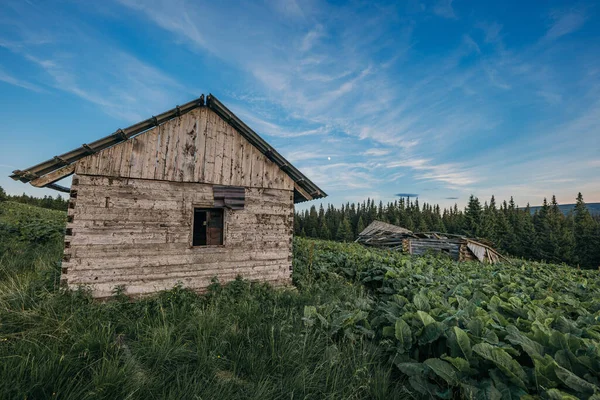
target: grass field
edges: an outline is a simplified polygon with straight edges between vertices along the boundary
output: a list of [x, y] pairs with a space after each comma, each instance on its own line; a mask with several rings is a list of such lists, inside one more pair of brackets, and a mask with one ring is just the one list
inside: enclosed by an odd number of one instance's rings
[[239, 280], [223, 287], [215, 283], [207, 294], [199, 295], [180, 288], [132, 302], [116, 293], [114, 299], [104, 303], [92, 302], [85, 290], [67, 292], [58, 288], [64, 214], [8, 202], [0, 204], [0, 399], [68, 398], [179, 399], [300, 399], [489, 398], [600, 399], [600, 282], [597, 271], [579, 271], [568, 267], [522, 262], [491, 266], [432, 257], [417, 258], [340, 243], [297, 239], [294, 243], [294, 289], [281, 291]]

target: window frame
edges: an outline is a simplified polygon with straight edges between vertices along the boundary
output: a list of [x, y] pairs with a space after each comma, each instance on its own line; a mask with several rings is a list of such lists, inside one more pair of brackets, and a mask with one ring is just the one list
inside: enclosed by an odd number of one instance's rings
[[[191, 220], [190, 229], [189, 246], [191, 249], [195, 249], [218, 248], [225, 247], [226, 243], [226, 235], [227, 217], [228, 213], [226, 207], [221, 207], [212, 205], [202, 204], [192, 204], [191, 211]], [[221, 244], [194, 245], [194, 226], [196, 213], [196, 209], [197, 210], [207, 211], [207, 215], [210, 210], [221, 210], [222, 214], [222, 230], [221, 235], [222, 237]], [[206, 231], [208, 241], [208, 230], [207, 233]]]

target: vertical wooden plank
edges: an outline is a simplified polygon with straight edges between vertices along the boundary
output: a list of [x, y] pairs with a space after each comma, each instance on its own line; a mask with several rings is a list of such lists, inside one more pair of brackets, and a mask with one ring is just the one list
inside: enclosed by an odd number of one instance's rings
[[196, 140], [196, 153], [194, 174], [193, 181], [196, 182], [202, 182], [204, 178], [205, 156], [206, 143], [207, 125], [207, 109], [204, 107], [193, 111], [196, 116], [198, 126]]
[[263, 180], [265, 164], [265, 158], [263, 154], [257, 149], [253, 146], [251, 146], [252, 152], [252, 172], [251, 185], [249, 186], [260, 188], [264, 187], [263, 184]]
[[293, 191], [294, 189], [294, 182], [292, 178], [288, 175], [284, 173], [284, 185], [283, 185], [285, 190], [289, 190]]
[[214, 154], [215, 160], [213, 176], [212, 183], [217, 184], [222, 184], [222, 171], [223, 161], [224, 145], [225, 143], [223, 130], [224, 126], [224, 122], [221, 118], [217, 117], [217, 120], [215, 124], [215, 136], [216, 134], [215, 143], [216, 143], [215, 148]]
[[87, 168], [89, 176], [90, 175], [97, 175], [99, 158], [100, 158], [99, 153], [96, 153], [92, 155], [91, 154], [90, 159]]
[[146, 169], [149, 162], [150, 162], [149, 158], [153, 150], [152, 147], [152, 134], [153, 130], [143, 133], [138, 136], [142, 145], [140, 151], [139, 159], [140, 161], [137, 167], [138, 169], [136, 173], [136, 177], [142, 178], [146, 177], [147, 173]]
[[77, 161], [76, 164], [75, 174], [87, 174], [87, 165], [89, 161], [89, 156], [87, 157], [85, 157]]
[[124, 146], [122, 152], [121, 159], [121, 163], [120, 167], [119, 176], [124, 177], [129, 177], [131, 166], [133, 144], [132, 140], [129, 140], [123, 144]]
[[166, 168], [167, 158], [170, 142], [170, 133], [169, 129], [170, 125], [168, 121], [167, 123], [160, 125], [160, 146], [157, 152], [157, 166], [156, 164], [154, 179], [161, 180], [165, 180], [165, 174]]
[[217, 117], [215, 113], [207, 110], [207, 118], [206, 141], [204, 161], [204, 171], [203, 182], [210, 183], [214, 183], [215, 158], [216, 138], [216, 127], [215, 125]]
[[265, 156], [264, 160], [265, 164], [263, 175], [263, 187], [268, 188], [274, 188], [276, 171], [278, 168], [276, 164], [269, 160]]
[[158, 137], [159, 127], [156, 127], [144, 133], [143, 133], [145, 146], [143, 159], [144, 159], [143, 165], [141, 169], [141, 178], [148, 179], [153, 179], [155, 170], [156, 162], [156, 148]]
[[175, 119], [170, 121], [169, 122], [169, 134], [171, 138], [168, 152], [167, 159], [165, 177], [166, 180], [177, 181], [178, 177], [179, 165], [179, 139], [180, 119]]
[[240, 136], [242, 143], [243, 154], [242, 173], [242, 185], [247, 187], [251, 186], [252, 178], [252, 157], [253, 155], [252, 150], [253, 146], [244, 138]]
[[221, 134], [223, 137], [224, 142], [223, 151], [223, 159], [221, 184], [226, 185], [231, 185], [232, 160], [231, 156], [233, 144], [233, 136], [229, 124], [224, 122], [222, 126]]
[[236, 131], [232, 128], [230, 128], [232, 132], [233, 136], [232, 159], [232, 175], [231, 184], [237, 186], [243, 186], [242, 173], [243, 154], [242, 139], [241, 135]]
[[161, 164], [162, 160], [162, 155], [164, 139], [164, 128], [163, 130], [164, 123], [157, 128], [156, 152], [154, 163], [154, 170], [151, 179], [157, 179], [156, 177], [159, 170], [163, 164]]
[[182, 153], [181, 157], [182, 161], [181, 165], [182, 173], [182, 180], [185, 182], [190, 182], [194, 180], [195, 164], [195, 160], [197, 151], [196, 144], [196, 140], [198, 133], [198, 122], [195, 116], [189, 113], [181, 117], [182, 121], [182, 127], [181, 131], [182, 135]]
[[114, 146], [111, 147], [102, 151], [102, 158], [101, 163], [100, 174], [104, 176], [109, 176], [111, 167], [112, 159], [114, 152]]
[[132, 143], [132, 150], [131, 154], [130, 163], [129, 177], [134, 178], [139, 178], [140, 176], [141, 164], [143, 163], [142, 159], [144, 155], [143, 148], [144, 147], [142, 134], [131, 139]]
[[289, 190], [289, 186], [287, 182], [289, 178], [287, 174], [280, 168], [275, 164], [276, 168], [275, 173], [274, 183], [273, 188], [284, 189]]
[[104, 176], [109, 176], [114, 150], [114, 146], [111, 147], [106, 149], [101, 152], [105, 154], [103, 154], [102, 157], [100, 169], [100, 174]]
[[113, 147], [113, 149], [110, 163], [108, 172], [108, 176], [115, 176], [115, 177], [119, 176], [121, 161], [122, 153], [125, 143], [120, 143]]

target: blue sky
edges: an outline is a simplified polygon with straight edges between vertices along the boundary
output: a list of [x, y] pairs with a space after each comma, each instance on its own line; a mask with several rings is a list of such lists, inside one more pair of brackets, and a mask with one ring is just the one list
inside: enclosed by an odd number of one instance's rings
[[12, 169], [24, 168], [197, 97], [200, 93], [213, 93], [331, 196], [325, 202], [361, 201], [368, 196], [388, 202], [398, 193], [417, 193], [421, 201], [463, 206], [471, 193], [485, 200], [494, 194], [498, 200], [514, 196], [518, 204], [536, 204], [555, 193], [560, 203], [571, 203], [580, 190], [588, 202], [600, 201], [600, 4], [593, 2], [488, 2], [472, 1], [332, 2], [281, 0], [248, 2], [157, 0], [108, 0], [103, 2], [2, 0], [0, 8], [0, 183], [9, 193], [56, 194], [9, 180]]

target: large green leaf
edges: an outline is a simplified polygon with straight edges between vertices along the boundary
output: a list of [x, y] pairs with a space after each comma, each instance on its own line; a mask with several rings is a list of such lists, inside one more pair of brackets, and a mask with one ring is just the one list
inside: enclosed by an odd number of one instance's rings
[[520, 345], [523, 349], [532, 359], [536, 357], [543, 357], [544, 353], [544, 347], [540, 344], [532, 340], [524, 335], [513, 325], [509, 325], [505, 330], [510, 333], [504, 338], [514, 345]]
[[473, 351], [485, 359], [492, 362], [516, 384], [520, 387], [526, 388], [525, 383], [524, 383], [527, 379], [526, 373], [523, 369], [507, 352], [500, 348], [491, 345], [487, 343], [480, 343], [473, 346]]
[[431, 343], [437, 340], [444, 332], [444, 328], [442, 324], [434, 321], [434, 322], [429, 324], [423, 328], [419, 336], [418, 340], [420, 345]]
[[455, 368], [449, 363], [440, 359], [436, 358], [431, 358], [424, 361], [424, 364], [430, 368], [434, 373], [446, 381], [450, 385], [458, 385], [458, 377]]
[[502, 373], [497, 369], [493, 369], [488, 372], [493, 381], [496, 388], [501, 394], [503, 400], [516, 400], [521, 399], [522, 396], [526, 395], [526, 393], [522, 388], [512, 385], [507, 381]]
[[599, 390], [600, 388], [592, 384], [577, 376], [570, 371], [556, 364], [555, 369], [556, 376], [566, 385], [570, 388], [578, 392], [592, 393]]
[[426, 312], [420, 310], [416, 312], [418, 313], [417, 314], [424, 326], [435, 323], [435, 319], [432, 317]]
[[408, 324], [401, 318], [396, 320], [395, 327], [395, 335], [396, 339], [400, 342], [400, 349], [402, 349], [401, 353], [411, 348], [412, 342], [412, 336], [410, 328]]
[[578, 398], [574, 396], [564, 392], [557, 389], [550, 389], [545, 392], [548, 399], [553, 400], [578, 400]]
[[458, 371], [464, 374], [469, 374], [473, 371], [470, 367], [470, 363], [466, 359], [459, 357], [454, 357], [442, 356], [441, 358], [446, 361], [450, 362]]
[[471, 334], [478, 337], [481, 337], [483, 333], [484, 325], [483, 321], [477, 318], [476, 318], [474, 319], [473, 319], [468, 322], [466, 327]]
[[421, 311], [428, 312], [432, 309], [431, 308], [428, 298], [424, 295], [425, 294], [419, 293], [414, 296], [413, 301], [414, 304], [417, 309]]
[[420, 375], [424, 375], [425, 371], [425, 367], [423, 363], [408, 362], [404, 362], [402, 363], [396, 363], [397, 366], [400, 370], [402, 372], [406, 375], [411, 376]]
[[472, 350], [469, 337], [460, 327], [454, 326], [454, 335], [455, 333], [457, 343], [460, 348], [462, 353], [467, 360], [471, 359], [472, 354]]
[[422, 375], [414, 375], [409, 378], [409, 383], [413, 389], [423, 395], [428, 395], [429, 398], [433, 398], [438, 390], [438, 387], [428, 382], [426, 378]]
[[384, 337], [394, 337], [395, 335], [395, 327], [391, 326], [387, 326], [383, 327], [382, 333]]
[[490, 400], [502, 400], [503, 398], [502, 393], [498, 390], [490, 379], [487, 379], [480, 382], [479, 385], [480, 394], [479, 398]]

